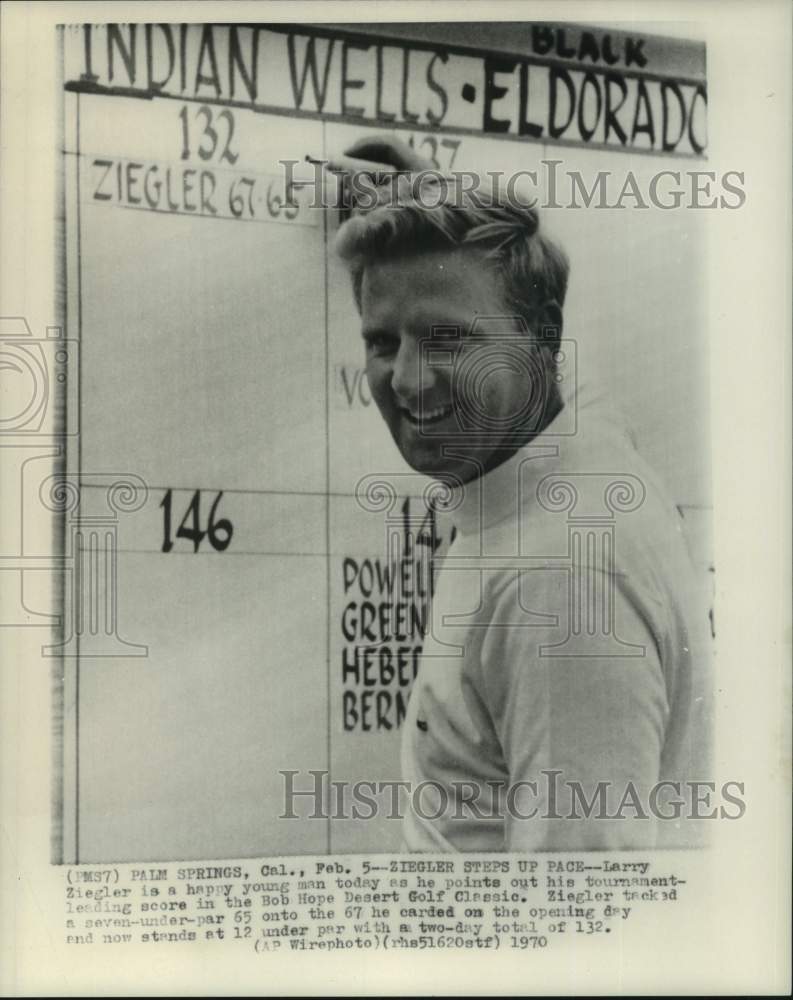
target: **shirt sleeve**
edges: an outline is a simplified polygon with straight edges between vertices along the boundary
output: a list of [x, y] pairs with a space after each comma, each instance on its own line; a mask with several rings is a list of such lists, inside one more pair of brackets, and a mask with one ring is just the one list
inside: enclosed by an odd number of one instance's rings
[[647, 611], [611, 577], [614, 631], [621, 643], [607, 642], [589, 634], [569, 636], [568, 583], [565, 573], [517, 573], [497, 596], [482, 647], [480, 685], [501, 745], [509, 776], [506, 792], [506, 850], [615, 849], [652, 846], [657, 838], [650, 797], [659, 775], [668, 708], [663, 672]]

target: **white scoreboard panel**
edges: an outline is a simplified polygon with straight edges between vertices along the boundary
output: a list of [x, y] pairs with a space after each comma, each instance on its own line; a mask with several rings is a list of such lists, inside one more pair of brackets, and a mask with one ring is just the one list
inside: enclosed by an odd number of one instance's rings
[[[399, 731], [420, 651], [430, 592], [430, 556], [442, 554], [449, 533], [424, 481], [404, 465], [370, 399], [350, 281], [331, 250], [340, 214], [313, 206], [311, 185], [286, 198], [284, 160], [331, 159], [362, 135], [391, 128], [447, 169], [536, 171], [540, 199], [553, 202], [542, 222], [568, 249], [572, 267], [564, 336], [576, 342], [575, 363], [564, 373], [569, 386], [599, 379], [625, 411], [641, 445], [692, 525], [692, 545], [704, 572], [708, 569], [707, 338], [701, 291], [701, 212], [639, 204], [660, 171], [673, 171], [655, 193], [672, 205], [672, 188], [692, 188], [690, 173], [706, 171], [704, 46], [620, 32], [524, 25], [257, 26], [115, 25], [63, 28], [65, 326], [79, 353], [77, 402], [70, 416], [69, 471], [80, 497], [63, 516], [64, 552], [73, 569], [67, 589], [62, 692], [64, 715], [62, 860], [85, 862], [392, 850], [399, 846], [397, 822], [282, 818], [287, 771], [301, 790], [311, 788], [311, 772], [327, 772], [326, 781], [399, 779]], [[571, 175], [577, 171], [589, 190], [601, 170], [607, 206], [569, 208]]]

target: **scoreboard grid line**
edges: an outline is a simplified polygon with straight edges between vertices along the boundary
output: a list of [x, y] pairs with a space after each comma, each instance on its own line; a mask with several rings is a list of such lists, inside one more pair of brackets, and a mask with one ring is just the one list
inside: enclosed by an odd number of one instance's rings
[[[329, 265], [328, 261], [329, 249], [328, 216], [324, 211], [322, 217], [322, 226], [324, 247], [323, 262], [324, 359], [325, 409], [325, 482], [326, 584], [326, 705], [327, 773], [331, 774], [332, 753], [331, 738], [331, 597], [332, 580], [331, 559], [331, 504], [330, 500], [331, 472], [330, 468], [331, 456], [330, 428], [331, 418], [330, 334], [329, 329]], [[327, 853], [332, 855], [332, 828], [330, 816], [328, 811], [327, 824]], [[326, 123], [322, 122], [322, 136], [323, 158], [327, 157]]]
[[[81, 195], [79, 161], [81, 136], [80, 131], [81, 100], [79, 92], [76, 96], [76, 124], [75, 141], [77, 154], [76, 185], [76, 222], [77, 260], [76, 264], [77, 282], [77, 339], [82, 349], [83, 310], [82, 303], [82, 234]], [[75, 831], [75, 863], [80, 863], [80, 689], [81, 637], [79, 632], [76, 636], [75, 680]], [[82, 430], [84, 416], [82, 390], [83, 377], [82, 360], [82, 350], [79, 350], [77, 362], [77, 394], [78, 428]], [[77, 467], [81, 478], [83, 468], [82, 434], [77, 433]]]

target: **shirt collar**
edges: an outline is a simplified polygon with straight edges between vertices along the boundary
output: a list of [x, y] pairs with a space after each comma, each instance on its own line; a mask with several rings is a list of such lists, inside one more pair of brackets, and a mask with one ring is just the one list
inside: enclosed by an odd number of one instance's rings
[[544, 430], [505, 461], [482, 476], [452, 489], [446, 507], [458, 532], [464, 535], [476, 535], [498, 523], [517, 516], [518, 510], [534, 492], [541, 477], [553, 469], [559, 456], [559, 437], [555, 435], [554, 427], [559, 419], [558, 415]]
[[444, 506], [459, 534], [475, 535], [509, 518], [516, 519], [519, 509], [536, 502], [536, 487], [544, 476], [559, 470], [565, 456], [568, 462], [574, 453], [589, 452], [600, 447], [605, 436], [616, 431], [624, 434], [626, 430], [623, 417], [613, 406], [602, 386], [588, 382], [563, 397], [564, 406], [544, 430], [505, 461], [478, 478], [450, 490]]

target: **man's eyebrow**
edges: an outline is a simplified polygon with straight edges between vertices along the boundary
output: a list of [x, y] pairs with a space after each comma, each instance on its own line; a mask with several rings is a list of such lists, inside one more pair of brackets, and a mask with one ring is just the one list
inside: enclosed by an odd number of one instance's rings
[[437, 330], [447, 333], [458, 332], [463, 333], [468, 324], [454, 319], [444, 317], [440, 311], [437, 310], [424, 313], [417, 313], [411, 320], [411, 327], [418, 329], [428, 334]]

